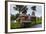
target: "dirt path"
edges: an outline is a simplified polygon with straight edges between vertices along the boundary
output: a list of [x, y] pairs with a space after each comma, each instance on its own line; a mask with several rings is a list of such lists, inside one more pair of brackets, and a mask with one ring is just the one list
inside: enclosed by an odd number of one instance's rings
[[42, 28], [42, 24], [38, 24], [33, 26], [31, 27], [33, 28]]

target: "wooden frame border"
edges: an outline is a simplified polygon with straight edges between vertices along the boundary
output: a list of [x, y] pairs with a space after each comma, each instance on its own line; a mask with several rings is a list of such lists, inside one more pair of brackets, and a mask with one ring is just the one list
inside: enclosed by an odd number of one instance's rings
[[[19, 33], [30, 32], [40, 32], [38, 31], [42, 32], [40, 31], [45, 31], [45, 3], [41, 2], [33, 2], [21, 1], [5, 1], [5, 33]], [[8, 22], [7, 24], [8, 20], [8, 6], [7, 8], [8, 3], [7, 5], [8, 2], [15, 2], [26, 3], [33, 3], [40, 4], [44, 4], [44, 30], [40, 30], [34, 31], [28, 31], [16, 32], [8, 32]]]

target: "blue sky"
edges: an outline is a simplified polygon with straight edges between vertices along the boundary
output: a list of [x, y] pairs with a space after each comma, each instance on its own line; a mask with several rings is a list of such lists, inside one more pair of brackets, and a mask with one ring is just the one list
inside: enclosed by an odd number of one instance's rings
[[[38, 17], [42, 16], [42, 6], [36, 6], [35, 16], [36, 15]], [[11, 4], [10, 7], [10, 13], [14, 15], [18, 13], [20, 13], [12, 8], [15, 6], [15, 5], [16, 4]], [[27, 14], [31, 14], [30, 15], [32, 14], [32, 11], [31, 7], [36, 5], [27, 5], [28, 11], [27, 9]]]

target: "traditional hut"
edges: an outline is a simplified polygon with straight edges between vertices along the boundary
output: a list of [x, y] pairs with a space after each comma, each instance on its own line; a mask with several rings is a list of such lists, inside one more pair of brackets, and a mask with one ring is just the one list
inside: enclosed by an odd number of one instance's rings
[[33, 11], [31, 17], [29, 13], [29, 15], [25, 14], [27, 13], [26, 9], [23, 10], [17, 19], [18, 20], [19, 19], [22, 27], [27, 28], [25, 27], [30, 27], [31, 24], [36, 24], [36, 19], [35, 12], [34, 12], [36, 7], [34, 5], [32, 8]]

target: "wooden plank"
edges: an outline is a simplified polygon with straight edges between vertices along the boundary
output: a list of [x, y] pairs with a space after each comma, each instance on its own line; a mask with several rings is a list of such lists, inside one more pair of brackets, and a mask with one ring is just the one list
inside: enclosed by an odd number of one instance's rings
[[32, 22], [30, 21], [21, 21], [24, 22]]

